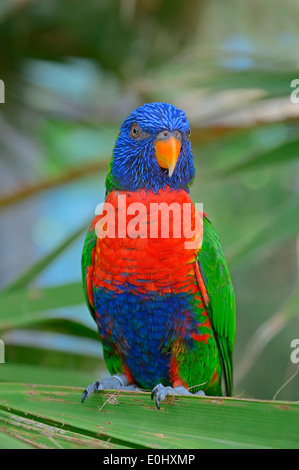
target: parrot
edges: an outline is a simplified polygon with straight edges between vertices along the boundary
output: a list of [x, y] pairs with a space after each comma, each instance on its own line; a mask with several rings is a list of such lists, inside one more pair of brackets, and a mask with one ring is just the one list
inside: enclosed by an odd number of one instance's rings
[[[110, 389], [150, 391], [157, 409], [167, 395], [188, 395], [231, 396], [233, 384], [233, 352], [236, 329], [236, 302], [231, 277], [218, 236], [207, 214], [197, 209], [190, 196], [190, 189], [195, 177], [194, 159], [192, 154], [190, 125], [185, 112], [166, 102], [149, 102], [135, 109], [124, 121], [117, 136], [108, 168], [105, 185], [106, 193], [104, 202], [87, 230], [82, 256], [82, 270], [83, 290], [88, 308], [96, 324], [107, 368], [111, 376], [91, 383], [84, 389], [81, 399], [82, 403], [95, 392]], [[189, 220], [189, 230], [185, 229]]]

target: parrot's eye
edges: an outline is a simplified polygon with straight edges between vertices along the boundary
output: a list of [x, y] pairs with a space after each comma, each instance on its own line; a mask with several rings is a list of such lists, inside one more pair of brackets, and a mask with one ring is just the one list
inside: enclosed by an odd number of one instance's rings
[[139, 127], [137, 125], [133, 125], [131, 129], [131, 136], [134, 138], [138, 138], [140, 135]]

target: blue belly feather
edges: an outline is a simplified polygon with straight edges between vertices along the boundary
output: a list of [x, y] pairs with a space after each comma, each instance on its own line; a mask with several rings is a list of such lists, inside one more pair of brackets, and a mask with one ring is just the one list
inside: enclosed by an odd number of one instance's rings
[[181, 337], [181, 333], [184, 329], [186, 335], [184, 341], [188, 345], [188, 336], [191, 340], [191, 334], [200, 326], [195, 320], [190, 308], [193, 298], [192, 294], [183, 292], [162, 295], [157, 292], [149, 292], [145, 294], [138, 292], [133, 292], [131, 287], [126, 291], [117, 293], [98, 288], [94, 289], [95, 309], [97, 313], [96, 319], [101, 340], [105, 342], [114, 343], [123, 361], [138, 384], [143, 388], [150, 389], [161, 381], [165, 385], [170, 384], [169, 371], [169, 366], [171, 358], [171, 346], [175, 340]]

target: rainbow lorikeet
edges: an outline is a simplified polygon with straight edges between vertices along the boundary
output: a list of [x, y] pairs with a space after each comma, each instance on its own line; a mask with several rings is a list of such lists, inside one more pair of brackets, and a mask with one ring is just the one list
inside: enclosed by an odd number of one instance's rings
[[[169, 394], [199, 394], [222, 395], [223, 382], [227, 396], [232, 393], [232, 357], [235, 334], [235, 299], [231, 279], [218, 237], [207, 215], [196, 210], [189, 195], [189, 188], [194, 178], [194, 168], [190, 137], [190, 127], [185, 113], [171, 104], [155, 102], [138, 107], [123, 123], [115, 145], [106, 180], [106, 198], [102, 213], [95, 218], [88, 231], [83, 250], [82, 263], [83, 285], [88, 307], [97, 325], [107, 367], [112, 377], [92, 383], [83, 391], [82, 402], [95, 391], [114, 388], [127, 389], [141, 388], [150, 390], [159, 410], [161, 401]], [[185, 235], [184, 226], [187, 220], [198, 229]], [[182, 210], [189, 206], [189, 217]], [[163, 214], [162, 208], [170, 210]]]

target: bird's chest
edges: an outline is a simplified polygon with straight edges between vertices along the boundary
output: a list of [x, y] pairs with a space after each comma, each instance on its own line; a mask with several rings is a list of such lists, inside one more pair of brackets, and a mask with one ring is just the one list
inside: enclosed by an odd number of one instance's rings
[[95, 259], [95, 281], [96, 287], [117, 293], [129, 292], [152, 297], [178, 292], [187, 292], [194, 283], [194, 264], [202, 242], [202, 226], [201, 219], [186, 191], [174, 191], [169, 189], [157, 194], [146, 191], [132, 192], [121, 192], [113, 191], [107, 198], [96, 228], [98, 236]]

